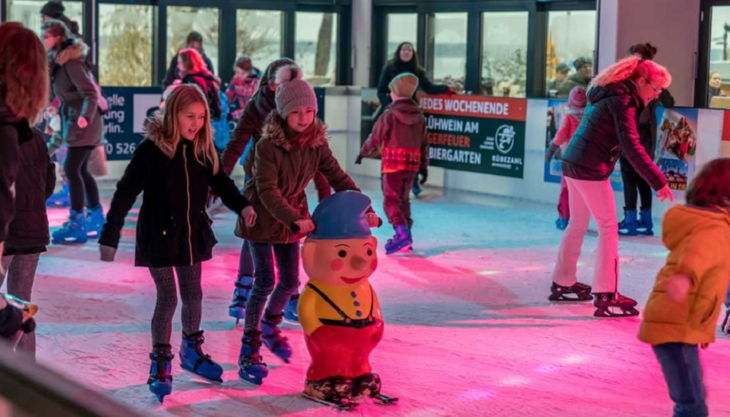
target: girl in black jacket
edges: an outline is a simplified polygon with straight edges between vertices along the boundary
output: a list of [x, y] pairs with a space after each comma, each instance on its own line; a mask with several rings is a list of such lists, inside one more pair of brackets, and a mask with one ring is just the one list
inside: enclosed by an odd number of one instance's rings
[[148, 267], [157, 287], [157, 300], [152, 321], [153, 350], [151, 354], [150, 389], [162, 401], [172, 390], [170, 339], [172, 323], [177, 301], [173, 269], [177, 272], [183, 306], [182, 313], [183, 337], [180, 353], [182, 367], [211, 380], [221, 381], [222, 368], [202, 352], [203, 332], [199, 327], [201, 319], [201, 262], [212, 258], [212, 248], [216, 242], [205, 209], [209, 186], [228, 208], [243, 216], [247, 225], [253, 225], [256, 215], [249, 203], [238, 191], [232, 180], [222, 172], [212, 140], [210, 114], [204, 94], [197, 86], [184, 84], [174, 90], [168, 99], [164, 116], [148, 120], [146, 127], [146, 139], [140, 144], [117, 186], [99, 242], [102, 260], [109, 261], [113, 260], [125, 217], [140, 192], [144, 191], [143, 200], [138, 219], [135, 265]]
[[618, 229], [614, 195], [609, 179], [616, 162], [622, 155], [656, 191], [660, 199], [674, 199], [663, 174], [653, 162], [640, 142], [637, 121], [642, 109], [659, 95], [671, 83], [671, 76], [665, 67], [633, 55], [616, 63], [595, 77], [587, 93], [589, 103], [580, 124], [563, 156], [563, 171], [569, 191], [570, 222], [561, 242], [557, 261], [553, 273], [550, 301], [591, 300], [591, 286], [577, 282], [577, 264], [584, 236], [592, 215], [598, 227], [598, 244], [594, 277], [595, 317], [637, 315], [636, 301], [618, 293]]

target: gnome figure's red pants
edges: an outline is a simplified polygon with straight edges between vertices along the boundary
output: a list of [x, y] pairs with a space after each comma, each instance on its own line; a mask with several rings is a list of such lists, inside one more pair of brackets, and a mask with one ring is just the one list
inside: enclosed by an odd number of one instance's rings
[[369, 354], [382, 338], [384, 326], [382, 320], [377, 320], [373, 325], [359, 328], [334, 325], [323, 325], [305, 338], [307, 347], [313, 360], [307, 372], [307, 380], [316, 381], [337, 376], [351, 378], [370, 373]]

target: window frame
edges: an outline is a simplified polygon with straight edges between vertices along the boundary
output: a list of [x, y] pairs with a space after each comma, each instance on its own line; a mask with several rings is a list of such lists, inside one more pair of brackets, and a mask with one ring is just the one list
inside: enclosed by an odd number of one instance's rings
[[[84, 0], [84, 10], [83, 23], [85, 28], [84, 39], [92, 48], [94, 66], [93, 71], [98, 77], [98, 20], [100, 4], [138, 5], [153, 6], [153, 44], [152, 85], [160, 85], [168, 65], [166, 52], [167, 38], [167, 6], [208, 7], [218, 8], [219, 61], [216, 68], [218, 77], [227, 82], [233, 75], [233, 67], [237, 54], [235, 36], [230, 39], [224, 35], [236, 32], [236, 9], [261, 10], [276, 10], [282, 12], [282, 56], [294, 56], [295, 12], [323, 12], [336, 14], [338, 25], [337, 38], [338, 46], [336, 51], [337, 59], [335, 78], [335, 85], [347, 85], [352, 82], [351, 53], [352, 37], [351, 33], [352, 7], [352, 0], [129, 0], [98, 0], [93, 2]], [[4, 22], [8, 14], [8, 0], [0, 0], [0, 16]]]
[[[433, 56], [427, 43], [428, 28], [433, 24], [434, 13], [455, 12], [467, 12], [467, 57], [465, 84], [465, 91], [478, 92], [481, 78], [482, 56], [482, 12], [528, 12], [528, 44], [527, 48], [526, 97], [545, 98], [545, 72], [548, 20], [548, 13], [552, 11], [587, 10], [598, 10], [598, 0], [494, 0], [489, 2], [473, 0], [452, 1], [448, 0], [373, 0], [373, 27], [385, 30], [373, 30], [372, 41], [370, 85], [376, 86], [384, 64], [392, 51], [387, 51], [387, 13], [417, 13], [418, 33], [416, 48], [420, 60], [428, 75], [432, 77]], [[598, 54], [598, 36], [596, 36], [595, 54]], [[597, 34], [599, 30], [598, 24], [596, 30]]]
[[730, 0], [701, 0], [700, 13], [700, 23], [699, 28], [697, 60], [695, 66], [695, 71], [694, 106], [697, 107], [709, 108], [709, 102], [705, 103], [708, 93], [709, 85], [708, 87], [710, 64], [710, 58], [709, 54], [711, 38], [712, 8], [716, 6], [730, 6]]

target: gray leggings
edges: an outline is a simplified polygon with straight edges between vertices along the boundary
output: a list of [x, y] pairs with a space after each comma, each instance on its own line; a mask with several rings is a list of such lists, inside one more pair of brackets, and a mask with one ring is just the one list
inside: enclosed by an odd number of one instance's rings
[[[151, 325], [152, 341], [154, 345], [170, 343], [172, 327], [172, 321], [177, 303], [177, 290], [172, 267], [153, 268], [149, 268], [157, 289], [157, 299]], [[197, 263], [191, 266], [174, 266], [177, 275], [182, 303], [182, 326], [184, 334], [191, 334], [197, 332], [200, 326], [202, 310], [201, 267], [201, 263]]]
[[[2, 265], [7, 271], [8, 282], [7, 287], [7, 293], [26, 301], [31, 301], [31, 293], [37, 266], [38, 265], [40, 253], [35, 253], [31, 254], [22, 254], [2, 256]], [[35, 358], [36, 346], [36, 336], [34, 331], [23, 335], [17, 346], [17, 349], [27, 352]], [[5, 276], [0, 276], [0, 287], [2, 286]]]

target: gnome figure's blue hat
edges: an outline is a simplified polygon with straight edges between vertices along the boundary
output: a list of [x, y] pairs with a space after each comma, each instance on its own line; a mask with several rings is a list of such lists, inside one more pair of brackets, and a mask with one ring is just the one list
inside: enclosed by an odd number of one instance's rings
[[371, 236], [371, 232], [367, 222], [365, 214], [371, 205], [371, 200], [365, 195], [356, 191], [341, 191], [326, 198], [317, 206], [312, 215], [312, 220], [315, 225], [315, 231], [308, 236], [313, 239], [350, 239], [367, 238]]

